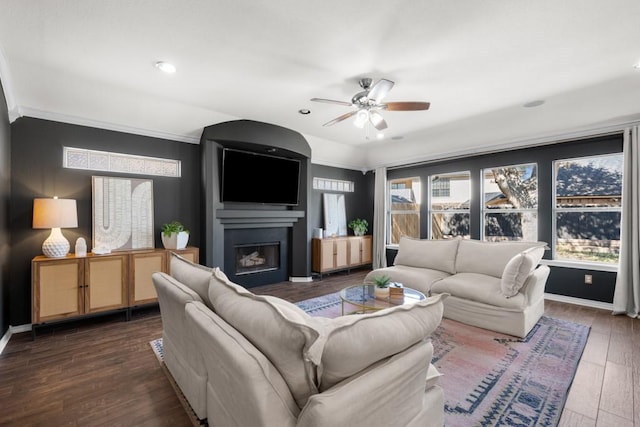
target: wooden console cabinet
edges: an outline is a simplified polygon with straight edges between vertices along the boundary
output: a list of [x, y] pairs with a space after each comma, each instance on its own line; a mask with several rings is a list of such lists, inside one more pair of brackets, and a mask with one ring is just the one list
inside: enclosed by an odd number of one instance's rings
[[[104, 255], [89, 254], [85, 257], [76, 257], [72, 254], [64, 258], [49, 258], [42, 256], [35, 257], [32, 261], [32, 325], [37, 325], [45, 323], [78, 317], [89, 314], [123, 309], [128, 310], [135, 306], [157, 302], [157, 297], [151, 278], [152, 273], [158, 271], [169, 272], [169, 250], [163, 249], [136, 251], [125, 251]], [[196, 263], [199, 261], [199, 248], [186, 248], [175, 252]]]
[[312, 239], [312, 271], [321, 274], [334, 271], [345, 270], [364, 265], [371, 264], [372, 260], [372, 236], [346, 236], [320, 239], [316, 238]]

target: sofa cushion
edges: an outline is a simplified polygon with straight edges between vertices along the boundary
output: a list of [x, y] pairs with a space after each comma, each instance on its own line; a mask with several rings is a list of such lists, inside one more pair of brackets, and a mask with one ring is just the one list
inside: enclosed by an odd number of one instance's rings
[[510, 298], [506, 298], [503, 294], [501, 288], [501, 279], [483, 274], [473, 273], [459, 273], [434, 283], [431, 290], [433, 294], [446, 293], [456, 297], [507, 309], [511, 309], [521, 311], [527, 305], [527, 300], [524, 294], [518, 293], [514, 296]]
[[478, 273], [492, 276], [497, 278], [501, 278], [507, 264], [515, 255], [525, 250], [535, 247], [545, 247], [547, 243], [541, 242], [488, 242], [473, 240], [462, 240], [459, 245], [455, 265], [456, 272], [469, 273]]
[[378, 276], [385, 275], [390, 277], [391, 281], [401, 283], [405, 286], [412, 288], [428, 295], [433, 283], [443, 278], [450, 276], [450, 274], [442, 271], [425, 268], [413, 267], [402, 265], [394, 265], [396, 266], [387, 267], [374, 270], [368, 273], [363, 281], [366, 283], [374, 283], [373, 278]]
[[270, 360], [286, 381], [297, 404], [302, 409], [310, 395], [317, 393], [315, 382], [315, 366], [305, 358], [307, 351], [318, 338], [323, 324], [293, 304], [275, 297], [255, 295], [241, 286], [231, 282], [219, 268], [214, 268], [209, 289], [210, 299], [218, 315], [242, 334]]
[[544, 253], [544, 247], [534, 247], [521, 252], [515, 255], [506, 265], [501, 278], [501, 287], [503, 295], [507, 297], [511, 297], [518, 293], [531, 273], [536, 267], [540, 261]]
[[425, 390], [427, 390], [436, 385], [439, 383], [439, 379], [442, 375], [432, 363], [430, 363], [429, 366], [427, 373], [425, 384]]
[[173, 252], [170, 252], [170, 275], [177, 280], [198, 294], [204, 303], [210, 308], [212, 307], [208, 292], [210, 280], [212, 275], [212, 269], [208, 267], [192, 262], [184, 258]]
[[318, 365], [318, 379], [320, 391], [324, 391], [345, 379], [388, 357], [398, 353], [429, 337], [441, 322], [443, 311], [442, 301], [447, 295], [438, 295], [413, 304], [402, 305], [363, 315], [343, 316], [325, 322], [326, 328], [321, 338], [309, 352], [310, 359]]
[[442, 271], [454, 275], [456, 271], [455, 266], [456, 254], [458, 250], [458, 245], [461, 239], [457, 238], [449, 240], [444, 240], [414, 239], [402, 236], [400, 240], [399, 245], [398, 252], [393, 265], [403, 265], [413, 267], [425, 268]]

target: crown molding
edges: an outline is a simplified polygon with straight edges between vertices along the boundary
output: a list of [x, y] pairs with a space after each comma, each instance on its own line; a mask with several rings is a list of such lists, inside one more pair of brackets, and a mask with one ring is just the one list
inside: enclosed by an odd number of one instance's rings
[[70, 115], [46, 111], [28, 107], [19, 106], [18, 108], [21, 117], [29, 117], [59, 122], [102, 129], [168, 140], [187, 143], [200, 144], [200, 137], [195, 137], [188, 135], [183, 135], [129, 126]]

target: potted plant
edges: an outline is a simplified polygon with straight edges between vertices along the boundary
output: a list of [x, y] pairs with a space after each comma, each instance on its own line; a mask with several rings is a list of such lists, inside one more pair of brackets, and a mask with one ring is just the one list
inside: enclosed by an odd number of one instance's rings
[[375, 284], [375, 288], [374, 293], [376, 299], [380, 299], [384, 300], [388, 299], [389, 295], [389, 287], [391, 280], [389, 276], [384, 275], [380, 276], [376, 276], [372, 278]]
[[163, 245], [166, 249], [184, 249], [188, 243], [189, 237], [189, 230], [185, 229], [182, 223], [174, 220], [174, 221], [162, 225], [161, 237]]
[[348, 227], [351, 228], [356, 236], [360, 236], [364, 235], [367, 231], [368, 227], [368, 222], [364, 219], [357, 218], [349, 222]]

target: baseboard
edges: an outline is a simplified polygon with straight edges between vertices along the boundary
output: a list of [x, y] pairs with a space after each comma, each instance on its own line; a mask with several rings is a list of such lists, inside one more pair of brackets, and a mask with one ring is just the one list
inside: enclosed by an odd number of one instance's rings
[[0, 355], [2, 354], [11, 337], [14, 333], [18, 333], [31, 331], [32, 327], [30, 323], [26, 325], [22, 325], [14, 327], [11, 325], [4, 335], [0, 340]]
[[596, 301], [573, 297], [561, 295], [545, 293], [544, 295], [545, 299], [555, 301], [577, 305], [606, 310], [613, 311], [613, 304], [599, 301]]
[[289, 279], [290, 282], [299, 283], [305, 283], [312, 282], [314, 278], [310, 277], [296, 277], [290, 276]]

